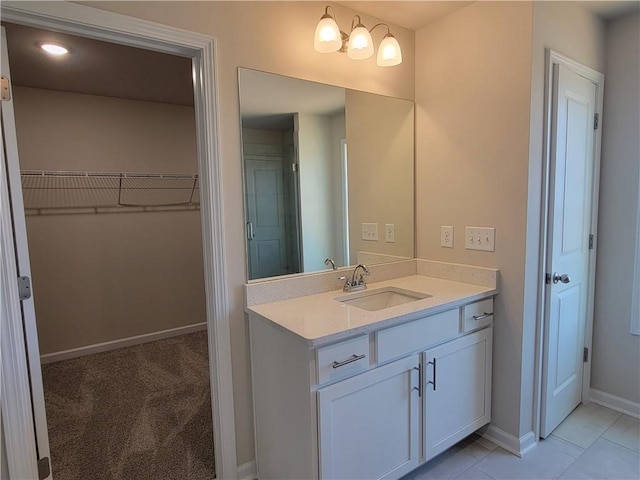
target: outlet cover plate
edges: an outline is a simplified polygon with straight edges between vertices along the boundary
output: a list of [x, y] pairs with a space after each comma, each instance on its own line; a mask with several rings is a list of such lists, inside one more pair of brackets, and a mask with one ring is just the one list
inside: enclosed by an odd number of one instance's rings
[[362, 223], [362, 240], [369, 241], [378, 241], [378, 223]]
[[454, 244], [454, 226], [441, 226], [441, 244], [440, 242], [441, 247], [449, 248], [453, 248]]
[[385, 238], [386, 242], [395, 242], [395, 228], [394, 224], [385, 224]]
[[465, 229], [465, 249], [495, 252], [495, 228], [491, 227], [473, 227], [467, 226]]

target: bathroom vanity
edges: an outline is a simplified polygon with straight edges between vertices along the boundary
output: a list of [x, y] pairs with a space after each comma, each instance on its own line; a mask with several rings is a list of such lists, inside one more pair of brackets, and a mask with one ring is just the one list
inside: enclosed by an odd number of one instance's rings
[[337, 290], [264, 303], [248, 302], [254, 406], [257, 472], [260, 479], [354, 479], [399, 478], [435, 456], [489, 422], [491, 418], [491, 379], [493, 296], [497, 293], [497, 285], [478, 285], [422, 275], [410, 275], [368, 284], [367, 291], [350, 294]]

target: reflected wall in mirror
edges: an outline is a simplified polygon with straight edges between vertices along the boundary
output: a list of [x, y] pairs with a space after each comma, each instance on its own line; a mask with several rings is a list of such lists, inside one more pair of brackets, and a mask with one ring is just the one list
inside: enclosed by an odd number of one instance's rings
[[[332, 268], [328, 258], [338, 267], [360, 263], [375, 264], [414, 257], [414, 104], [410, 101], [341, 88], [293, 78], [240, 68], [239, 77], [245, 204], [247, 267], [249, 280]], [[365, 224], [374, 224], [377, 229], [377, 238], [364, 232]]]

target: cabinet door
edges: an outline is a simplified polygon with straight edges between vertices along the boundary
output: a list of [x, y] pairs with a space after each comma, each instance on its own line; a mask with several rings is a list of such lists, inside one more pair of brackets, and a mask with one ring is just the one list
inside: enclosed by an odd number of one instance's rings
[[429, 460], [490, 421], [491, 407], [491, 376], [492, 328], [487, 328], [477, 332], [428, 350], [423, 353], [423, 368], [425, 391], [423, 398], [424, 404], [424, 459]]
[[319, 429], [319, 453], [320, 479], [359, 479], [398, 478], [418, 466], [418, 376], [419, 357], [415, 355], [348, 379], [318, 391]]

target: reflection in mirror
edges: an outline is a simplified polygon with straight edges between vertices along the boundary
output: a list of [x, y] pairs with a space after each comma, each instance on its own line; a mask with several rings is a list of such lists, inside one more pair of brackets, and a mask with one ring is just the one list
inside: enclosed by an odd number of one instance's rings
[[410, 258], [414, 256], [413, 102], [241, 68], [239, 74], [243, 154], [247, 261], [248, 279], [255, 279], [332, 268], [329, 259], [339, 266], [361, 263], [378, 263]]

